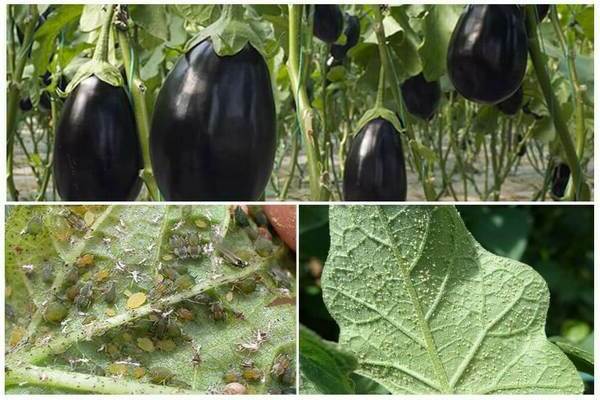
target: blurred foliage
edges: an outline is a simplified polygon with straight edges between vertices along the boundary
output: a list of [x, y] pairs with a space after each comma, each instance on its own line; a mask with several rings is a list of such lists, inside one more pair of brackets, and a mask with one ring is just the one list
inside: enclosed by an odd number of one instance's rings
[[[457, 206], [468, 229], [483, 247], [496, 254], [519, 260], [531, 266], [542, 275], [548, 284], [551, 295], [546, 330], [548, 336], [561, 337], [593, 354], [594, 306], [593, 233], [594, 209], [590, 206]], [[337, 341], [339, 329], [329, 314], [322, 301], [320, 285], [320, 275], [329, 250], [328, 206], [300, 206], [299, 228], [300, 242], [300, 322], [328, 340]], [[583, 373], [586, 384], [586, 393], [592, 392], [593, 378]]]

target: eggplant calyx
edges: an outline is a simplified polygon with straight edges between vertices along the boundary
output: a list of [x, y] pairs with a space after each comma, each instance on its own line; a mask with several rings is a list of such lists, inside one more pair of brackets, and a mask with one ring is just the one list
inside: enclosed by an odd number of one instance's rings
[[201, 42], [207, 39], [211, 39], [215, 53], [220, 56], [231, 56], [235, 55], [245, 48], [249, 42], [265, 58], [271, 58], [276, 52], [276, 46], [274, 46], [274, 32], [272, 24], [261, 19], [252, 6], [242, 5], [224, 5], [220, 18], [204, 29], [200, 31], [197, 35], [188, 41], [185, 47], [186, 52]]
[[380, 118], [385, 120], [391, 123], [394, 127], [397, 132], [402, 133], [404, 132], [404, 127], [400, 120], [394, 112], [386, 108], [377, 106], [366, 111], [358, 122], [357, 127], [353, 133], [353, 137], [367, 124], [372, 120]]

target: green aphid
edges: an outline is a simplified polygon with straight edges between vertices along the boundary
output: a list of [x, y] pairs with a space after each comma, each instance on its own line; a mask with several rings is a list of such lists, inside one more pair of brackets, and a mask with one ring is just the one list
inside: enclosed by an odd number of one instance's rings
[[224, 374], [223, 379], [224, 382], [226, 383], [239, 382], [241, 378], [240, 374], [236, 371], [232, 369], [230, 370]]
[[261, 370], [255, 367], [251, 368], [243, 369], [242, 376], [246, 381], [258, 381], [262, 378], [262, 374]]
[[174, 376], [170, 369], [162, 367], [157, 367], [150, 369], [149, 373], [151, 382], [155, 384], [166, 384], [170, 382]]
[[175, 281], [175, 287], [179, 290], [185, 290], [189, 289], [194, 286], [194, 280], [191, 276], [186, 274], [187, 275], [182, 275], [178, 277]]
[[254, 248], [258, 255], [262, 257], [266, 257], [270, 256], [273, 252], [273, 246], [272, 242], [268, 239], [264, 237], [259, 235], [254, 243]]
[[65, 280], [67, 283], [72, 285], [78, 282], [79, 278], [79, 272], [77, 268], [73, 266], [69, 267], [66, 274]]
[[44, 312], [44, 319], [49, 322], [54, 323], [60, 323], [65, 319], [68, 314], [68, 309], [65, 305], [60, 302], [56, 301], [51, 301], [53, 302], [48, 303]]
[[54, 280], [54, 269], [51, 263], [44, 263], [42, 267], [42, 274], [41, 272], [42, 281], [47, 284], [51, 284]]

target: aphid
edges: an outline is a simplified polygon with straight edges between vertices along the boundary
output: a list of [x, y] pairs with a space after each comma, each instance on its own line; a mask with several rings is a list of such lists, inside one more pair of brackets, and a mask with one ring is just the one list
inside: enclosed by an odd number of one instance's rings
[[42, 267], [42, 271], [41, 276], [44, 283], [50, 284], [53, 282], [54, 278], [53, 268], [52, 264], [48, 263], [44, 263]]
[[248, 227], [249, 225], [248, 216], [240, 206], [235, 206], [234, 211], [234, 218], [237, 225], [241, 227]]
[[48, 303], [44, 312], [44, 319], [49, 322], [54, 323], [59, 323], [64, 320], [68, 313], [68, 308], [61, 303], [57, 301], [52, 302]]
[[195, 282], [191, 276], [186, 274], [187, 275], [182, 275], [178, 278], [176, 279], [175, 284], [176, 288], [180, 290], [185, 290], [189, 289], [193, 286]]
[[61, 215], [65, 217], [70, 226], [74, 228], [79, 231], [83, 231], [87, 229], [87, 225], [83, 219], [73, 212], [69, 210], [63, 210], [62, 212], [61, 210]]
[[243, 260], [234, 253], [234, 252], [221, 242], [213, 242], [214, 247], [218, 252], [221, 257], [227, 262], [237, 267], [242, 268], [248, 267], [249, 263]]
[[14, 321], [16, 318], [16, 312], [14, 308], [11, 304], [5, 303], [5, 313], [6, 319], [10, 321]]
[[223, 394], [235, 395], [239, 395], [246, 394], [247, 391], [245, 386], [242, 384], [237, 382], [233, 382], [228, 384], [227, 384], [223, 390]]
[[224, 382], [227, 383], [238, 382], [241, 378], [240, 374], [236, 371], [232, 369], [230, 370], [224, 374], [223, 379]]
[[296, 376], [296, 374], [294, 368], [287, 368], [284, 373], [280, 378], [280, 380], [283, 384], [291, 386], [295, 386]]
[[71, 302], [74, 302], [76, 298], [79, 294], [79, 286], [75, 285], [71, 285], [65, 292], [65, 298]]
[[263, 257], [267, 257], [271, 255], [273, 251], [273, 245], [271, 241], [266, 238], [262, 236], [258, 236], [255, 242], [254, 241], [254, 246], [255, 250], [259, 256]]
[[254, 368], [248, 368], [243, 370], [242, 375], [243, 378], [247, 381], [259, 381], [262, 377], [262, 373], [258, 368], [252, 367]]
[[116, 300], [116, 285], [114, 281], [109, 281], [111, 282], [108, 282], [104, 289], [102, 294], [103, 296], [104, 301], [108, 304], [114, 304]]
[[194, 319], [194, 315], [189, 309], [181, 307], [177, 311], [177, 315], [180, 319], [188, 321], [190, 321]]
[[143, 305], [146, 301], [147, 297], [145, 293], [141, 292], [137, 292], [128, 297], [127, 304], [126, 304], [128, 309], [135, 309]]
[[289, 368], [291, 360], [287, 354], [281, 354], [276, 357], [271, 369], [271, 374], [272, 374], [277, 377], [282, 377]]
[[268, 220], [264, 212], [260, 206], [253, 206], [249, 208], [251, 209], [250, 210], [254, 220], [258, 226], [267, 226], [268, 222]]
[[79, 311], [83, 311], [87, 309], [91, 305], [92, 301], [93, 289], [93, 284], [90, 280], [79, 290], [79, 294], [75, 297], [74, 302], [77, 307]]
[[255, 365], [253, 360], [249, 359], [244, 359], [241, 363], [241, 367], [244, 368], [251, 368]]
[[35, 235], [42, 231], [41, 230], [43, 225], [42, 217], [38, 215], [36, 215], [30, 219], [25, 227], [20, 233], [20, 235], [29, 234]]
[[217, 301], [218, 302], [212, 302], [210, 306], [211, 318], [216, 321], [224, 320], [225, 318], [225, 312], [223, 306], [221, 302]]
[[173, 378], [174, 374], [172, 373], [170, 369], [162, 367], [156, 367], [149, 370], [150, 375], [150, 379], [152, 383], [157, 384], [165, 384], [169, 382]]

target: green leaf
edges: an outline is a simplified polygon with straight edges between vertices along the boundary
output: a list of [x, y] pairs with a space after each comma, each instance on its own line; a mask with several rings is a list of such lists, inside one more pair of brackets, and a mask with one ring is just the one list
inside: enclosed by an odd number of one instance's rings
[[135, 24], [145, 30], [148, 34], [165, 41], [169, 40], [169, 28], [167, 20], [166, 5], [137, 5], [131, 8], [131, 17]]
[[[230, 210], [224, 206], [157, 206], [14, 207], [7, 218], [6, 241], [6, 367], [5, 386], [7, 392], [52, 393], [90, 392], [108, 394], [202, 392], [223, 392], [226, 374], [232, 375], [251, 392], [281, 391], [294, 385], [295, 341], [295, 280], [287, 268], [295, 262], [278, 237], [262, 244], [260, 255], [254, 247], [257, 227], [252, 220], [247, 228], [240, 228], [230, 217]], [[253, 368], [253, 375], [244, 375], [246, 368]], [[264, 244], [270, 244], [271, 252], [265, 252]], [[254, 367], [242, 367], [245, 360]], [[242, 260], [244, 264], [235, 265], [233, 260]]]
[[593, 376], [594, 374], [594, 357], [593, 353], [589, 352], [580, 346], [570, 341], [560, 337], [552, 337], [548, 339], [558, 346], [569, 358], [574, 364], [579, 371], [587, 373]]
[[446, 71], [447, 50], [451, 35], [458, 19], [463, 9], [463, 6], [449, 5], [428, 5], [423, 27], [424, 39], [418, 50], [423, 64], [423, 74], [428, 81], [438, 80]]
[[330, 206], [331, 249], [322, 277], [323, 296], [326, 305], [340, 327], [340, 346], [356, 355], [359, 362], [358, 373], [377, 381], [393, 393], [484, 393], [497, 394], [520, 393], [582, 393], [583, 382], [569, 359], [546, 339], [544, 328], [549, 296], [546, 283], [533, 269], [524, 264], [494, 255], [481, 247], [468, 232], [454, 207], [392, 206]]
[[335, 343], [329, 342], [321, 338], [315, 333], [302, 325], [300, 328], [300, 361], [301, 383], [300, 392], [303, 394], [354, 394], [354, 385], [352, 379], [350, 379], [350, 373], [356, 369], [357, 363], [353, 355], [347, 353], [339, 349]]
[[31, 58], [37, 75], [43, 75], [47, 68], [50, 58], [54, 53], [56, 45], [56, 38], [68, 24], [77, 20], [81, 14], [83, 9], [83, 5], [59, 5], [56, 9], [35, 33], [34, 40], [38, 43], [33, 48]]

